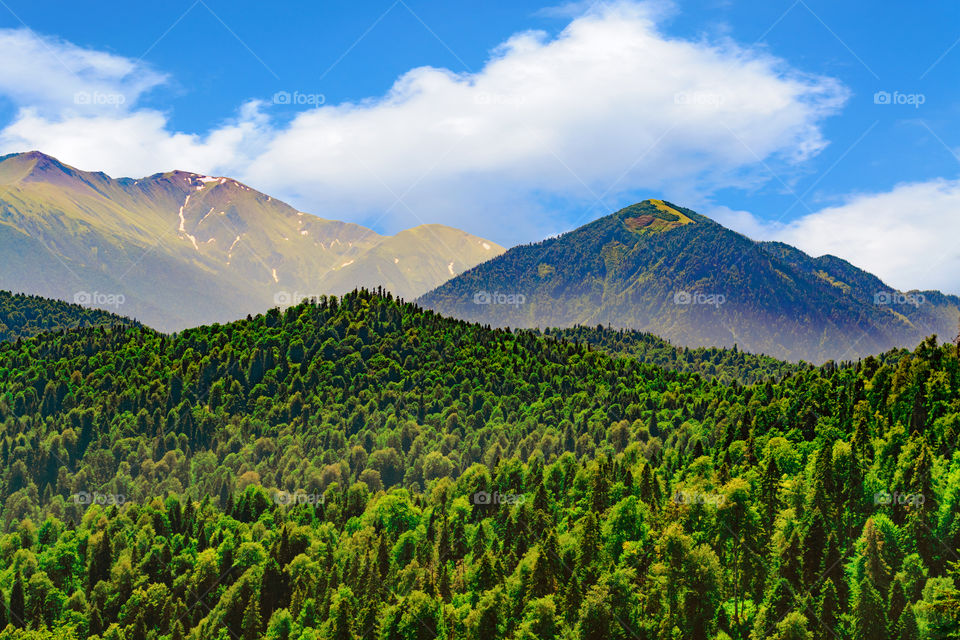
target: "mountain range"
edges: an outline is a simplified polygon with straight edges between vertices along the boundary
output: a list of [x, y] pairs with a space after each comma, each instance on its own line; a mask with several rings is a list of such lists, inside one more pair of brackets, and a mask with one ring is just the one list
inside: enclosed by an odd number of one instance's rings
[[290, 306], [303, 298], [380, 287], [446, 315], [500, 327], [536, 328], [604, 325], [653, 333], [681, 346], [733, 347], [790, 361], [850, 360], [900, 347], [913, 347], [931, 333], [949, 339], [956, 335], [960, 298], [935, 291], [900, 291], [836, 256], [812, 257], [784, 243], [754, 241], [696, 212], [662, 200], [645, 200], [557, 237], [505, 250], [495, 243], [443, 225], [423, 225], [386, 237], [360, 225], [315, 217], [230, 178], [175, 171], [134, 179], [78, 170], [38, 151], [0, 157], [0, 289], [56, 298], [134, 318], [164, 332], [228, 321], [274, 306]]
[[829, 360], [850, 360], [900, 347], [913, 347], [931, 333], [950, 339], [956, 335], [960, 298], [935, 291], [897, 291], [876, 277], [835, 256], [812, 257], [793, 247], [780, 243], [754, 241], [688, 209], [660, 200], [647, 200], [625, 208], [565, 234], [538, 243], [519, 246], [456, 277], [420, 298], [419, 303], [443, 314], [495, 326], [526, 327], [566, 327], [596, 324], [649, 331], [684, 346], [733, 346], [783, 359], [819, 363]]
[[343, 293], [359, 286], [382, 286], [403, 297], [414, 298], [468, 268], [504, 251], [498, 244], [443, 225], [424, 225], [387, 237], [359, 225], [320, 218], [298, 210], [233, 179], [173, 171], [139, 179], [110, 177], [103, 173], [82, 171], [36, 151], [0, 157], [0, 289], [37, 294], [92, 306], [136, 318], [159, 330], [177, 330], [206, 323], [228, 321], [276, 305], [288, 305], [308, 296]]

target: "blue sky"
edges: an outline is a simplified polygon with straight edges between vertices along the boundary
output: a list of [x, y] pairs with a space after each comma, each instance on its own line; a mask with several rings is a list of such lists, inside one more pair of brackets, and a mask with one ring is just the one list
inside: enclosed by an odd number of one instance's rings
[[[950, 240], [960, 231], [957, 116], [960, 105], [960, 6], [955, 3], [833, 2], [810, 0], [759, 3], [691, 2], [549, 4], [498, 0], [474, 4], [404, 1], [270, 3], [212, 0], [153, 3], [53, 3], [6, 0], [0, 8], [0, 52], [9, 68], [0, 73], [0, 152], [36, 147], [81, 168], [129, 176], [175, 168], [234, 176], [317, 216], [357, 221], [388, 233], [424, 222], [445, 222], [509, 246], [565, 231], [640, 198], [661, 197], [696, 209], [754, 237], [787, 240], [814, 254], [836, 253], [902, 289], [935, 287], [960, 293], [960, 257]], [[283, 94], [303, 104], [276, 104]]]

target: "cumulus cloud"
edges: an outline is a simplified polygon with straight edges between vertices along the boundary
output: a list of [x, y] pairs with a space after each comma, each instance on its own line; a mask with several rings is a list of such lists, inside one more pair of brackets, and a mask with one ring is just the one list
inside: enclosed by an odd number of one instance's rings
[[[669, 38], [661, 33], [645, 5], [623, 3], [604, 7], [575, 19], [555, 39], [538, 32], [517, 34], [497, 50], [483, 69], [474, 74], [455, 74], [444, 69], [418, 68], [405, 74], [384, 98], [358, 104], [332, 106], [302, 114], [276, 136], [246, 172], [255, 182], [329, 208], [371, 212], [389, 205], [413, 183], [410, 200], [454, 192], [483, 209], [487, 198], [509, 194], [519, 202], [536, 192], [591, 201], [605, 192], [617, 204], [616, 194], [641, 189], [690, 191], [759, 180], [758, 160], [798, 162], [818, 152], [826, 144], [817, 125], [842, 104], [847, 93], [835, 80], [798, 75], [778, 60], [727, 41], [714, 44]], [[492, 215], [493, 225], [507, 222]]]
[[888, 192], [856, 195], [839, 206], [830, 207], [798, 219], [780, 228], [767, 228], [767, 235], [794, 245], [813, 255], [834, 254], [876, 275], [889, 284], [901, 290], [934, 289], [960, 294], [957, 276], [960, 271], [960, 245], [956, 242], [960, 228], [960, 180], [937, 179], [932, 181], [900, 184]]
[[141, 177], [149, 174], [176, 169], [182, 169], [208, 173], [228, 173], [241, 170], [264, 137], [269, 134], [269, 122], [256, 101], [243, 106], [236, 117], [203, 135], [169, 131], [165, 114], [155, 110], [141, 109], [115, 114], [102, 111], [85, 115], [73, 114], [58, 118], [48, 118], [34, 108], [22, 108], [15, 121], [0, 132], [0, 148], [7, 152], [37, 149], [82, 169], [103, 171], [113, 176]]
[[52, 37], [42, 37], [27, 29], [0, 29], [0, 54], [5, 62], [0, 67], [0, 94], [20, 105], [29, 106], [35, 112], [50, 116], [89, 114], [107, 107], [119, 112], [125, 111], [137, 102], [143, 94], [165, 82], [166, 76], [151, 69], [145, 64], [117, 55], [79, 47], [71, 43]]
[[[542, 202], [573, 202], [593, 218], [624, 203], [625, 193], [670, 192], [676, 199], [708, 194], [718, 185], [753, 185], [768, 178], [764, 164], [791, 166], [819, 152], [826, 145], [819, 124], [845, 102], [846, 90], [834, 79], [804, 75], [762, 51], [744, 48], [731, 41], [694, 41], [668, 37], [659, 27], [664, 5], [621, 2], [585, 10], [554, 38], [542, 32], [520, 32], [495, 50], [481, 70], [470, 74], [425, 66], [403, 74], [385, 96], [306, 110], [283, 125], [274, 122], [263, 104], [248, 103], [231, 119], [207, 132], [175, 132], [163, 113], [136, 106], [137, 99], [165, 79], [138, 62], [15, 31], [0, 39], [0, 56], [24, 41], [41, 55], [40, 84], [32, 90], [13, 88], [15, 76], [28, 81], [30, 70], [1, 71], [0, 89], [21, 106], [17, 118], [0, 133], [0, 150], [13, 151], [37, 148], [78, 166], [127, 176], [177, 168], [234, 175], [269, 193], [324, 217], [370, 222], [377, 219], [387, 231], [423, 221], [456, 225], [505, 243], [532, 240], [581, 220], [557, 220]], [[118, 108], [85, 109], [71, 102], [73, 93], [118, 91], [129, 98]], [[25, 64], [19, 55], [3, 55], [16, 66]]]

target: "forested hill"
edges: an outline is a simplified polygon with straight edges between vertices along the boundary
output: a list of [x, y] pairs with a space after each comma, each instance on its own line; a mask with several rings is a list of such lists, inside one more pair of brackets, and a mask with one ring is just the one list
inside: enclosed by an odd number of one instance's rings
[[121, 324], [131, 324], [131, 320], [102, 310], [31, 295], [17, 294], [0, 290], [0, 342], [14, 340], [21, 337], [27, 337], [49, 331], [61, 331], [80, 327], [99, 326], [109, 326]]
[[684, 207], [660, 200], [646, 200], [599, 218], [571, 231], [537, 243], [517, 246], [451, 279], [418, 299], [422, 305], [448, 316], [494, 326], [532, 328], [608, 325], [651, 332], [678, 345], [732, 347], [796, 362], [824, 363], [830, 360], [853, 360], [897, 348], [913, 348], [932, 333], [953, 339], [960, 310], [960, 298], [934, 291], [898, 292], [874, 276], [834, 256], [813, 257], [782, 243], [756, 242]]
[[744, 352], [736, 348], [724, 349], [712, 347], [694, 348], [675, 346], [668, 341], [651, 333], [634, 330], [615, 329], [598, 325], [594, 327], [577, 326], [563, 329], [547, 329], [542, 332], [546, 336], [576, 343], [585, 343], [614, 355], [622, 355], [677, 371], [695, 373], [724, 382], [736, 381], [748, 384], [779, 378], [813, 366], [786, 362], [772, 357]]
[[386, 297], [362, 292], [168, 336], [140, 327], [82, 329], [0, 345], [0, 404], [3, 524], [0, 543], [0, 613], [23, 638], [169, 639], [246, 638], [510, 639], [944, 638], [956, 635], [960, 603], [951, 567], [960, 549], [960, 392], [960, 362], [955, 349], [930, 342], [890, 363], [868, 357], [857, 367], [810, 369], [758, 385], [725, 384], [525, 332], [496, 331], [439, 316]]

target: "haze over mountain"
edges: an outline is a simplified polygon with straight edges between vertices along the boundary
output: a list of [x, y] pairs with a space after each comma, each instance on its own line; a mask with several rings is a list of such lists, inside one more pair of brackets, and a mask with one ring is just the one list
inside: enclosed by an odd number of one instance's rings
[[831, 359], [848, 360], [898, 347], [913, 347], [931, 333], [950, 341], [956, 334], [960, 298], [934, 291], [897, 292], [874, 276], [835, 256], [812, 257], [787, 244], [756, 242], [690, 210], [659, 200], [646, 200], [555, 238], [517, 247], [456, 277], [419, 299], [422, 304], [441, 313], [496, 326], [541, 327], [601, 324], [649, 331], [683, 345], [734, 346], [780, 358], [818, 363]]
[[0, 288], [84, 303], [133, 317], [161, 330], [175, 330], [199, 324], [226, 321], [279, 304], [288, 304], [311, 295], [344, 293], [359, 286], [384, 286], [398, 296], [414, 298], [464, 270], [503, 251], [497, 244], [442, 225], [425, 225], [386, 237], [359, 225], [320, 218], [307, 214], [230, 178], [174, 171], [138, 179], [110, 177], [103, 173], [81, 171], [36, 151], [0, 157]]

